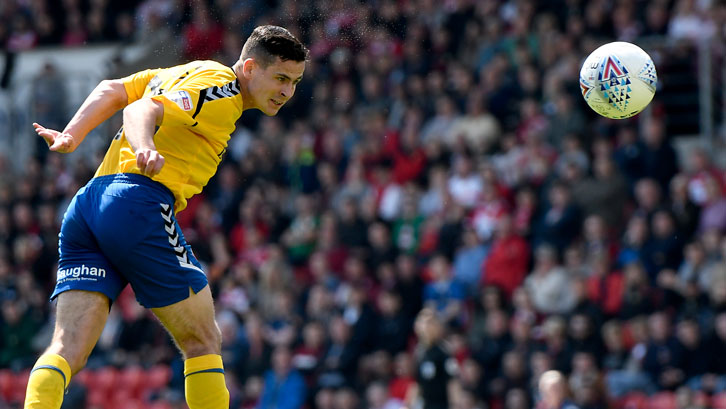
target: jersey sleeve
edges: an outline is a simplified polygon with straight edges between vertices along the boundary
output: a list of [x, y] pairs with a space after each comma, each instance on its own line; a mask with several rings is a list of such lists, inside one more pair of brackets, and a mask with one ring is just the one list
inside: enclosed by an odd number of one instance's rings
[[128, 98], [128, 105], [140, 99], [144, 95], [146, 87], [152, 79], [158, 74], [161, 69], [146, 69], [148, 70], [141, 71], [123, 78], [121, 80], [126, 90]]

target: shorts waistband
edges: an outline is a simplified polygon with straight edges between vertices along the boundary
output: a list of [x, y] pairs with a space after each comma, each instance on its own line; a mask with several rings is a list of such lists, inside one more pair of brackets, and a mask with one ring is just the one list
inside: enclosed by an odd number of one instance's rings
[[113, 184], [120, 184], [144, 186], [152, 189], [161, 195], [166, 196], [172, 205], [175, 203], [175, 197], [171, 190], [162, 183], [155, 181], [144, 175], [132, 173], [117, 173], [119, 174], [114, 174], [98, 176], [91, 179], [86, 186], [91, 187], [104, 187]]

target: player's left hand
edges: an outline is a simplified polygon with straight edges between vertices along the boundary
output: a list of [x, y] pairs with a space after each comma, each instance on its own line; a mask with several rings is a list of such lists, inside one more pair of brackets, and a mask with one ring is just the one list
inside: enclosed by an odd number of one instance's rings
[[49, 146], [49, 150], [62, 153], [66, 153], [73, 152], [77, 146], [72, 135], [44, 127], [37, 123], [33, 123], [36, 133], [44, 139]]

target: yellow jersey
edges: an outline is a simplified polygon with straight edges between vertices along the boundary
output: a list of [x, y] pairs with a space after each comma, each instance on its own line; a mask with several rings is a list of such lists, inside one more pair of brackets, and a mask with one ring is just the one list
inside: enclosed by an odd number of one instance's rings
[[[154, 136], [154, 142], [159, 153], [165, 157], [165, 163], [160, 173], [152, 178], [169, 188], [175, 197], [175, 212], [183, 210], [191, 196], [200, 192], [214, 174], [226, 150], [228, 141], [243, 110], [243, 103], [237, 78], [232, 69], [214, 61], [195, 61], [183, 65], [162, 69], [145, 70], [122, 79], [127, 93], [129, 104], [141, 98], [151, 98], [162, 103], [164, 107], [163, 119]], [[142, 173], [136, 165], [136, 157], [121, 128], [114, 138], [95, 176], [123, 173]]]

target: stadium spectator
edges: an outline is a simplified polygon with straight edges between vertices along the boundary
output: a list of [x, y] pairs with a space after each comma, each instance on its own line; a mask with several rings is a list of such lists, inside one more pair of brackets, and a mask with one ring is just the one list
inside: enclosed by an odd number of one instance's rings
[[[420, 313], [433, 259], [443, 253], [453, 266], [450, 280], [467, 283], [459, 320], [467, 325], [441, 328], [462, 370], [451, 375], [451, 392], [444, 406], [458, 409], [488, 407], [521, 408], [540, 401], [537, 382], [548, 369], [562, 370], [573, 391], [573, 402], [582, 407], [618, 406], [630, 392], [655, 393], [666, 386], [649, 378], [655, 330], [644, 325], [647, 314], [664, 313], [668, 338], [684, 356], [664, 378], [683, 371], [683, 379], [671, 385], [681, 403], [709, 407], [711, 395], [726, 391], [718, 350], [723, 349], [722, 312], [726, 306], [725, 238], [721, 214], [724, 191], [722, 163], [714, 149], [675, 150], [674, 136], [698, 133], [698, 129], [682, 131], [679, 124], [691, 114], [673, 108], [672, 101], [686, 101], [670, 78], [695, 78], [693, 38], [723, 42], [724, 3], [683, 1], [621, 3], [610, 1], [578, 3], [457, 1], [439, 4], [430, 0], [332, 3], [319, 0], [263, 2], [146, 0], [130, 2], [11, 0], [0, 5], [0, 43], [8, 56], [0, 98], [0, 139], [10, 147], [29, 139], [18, 128], [27, 110], [61, 122], [80, 85], [67, 61], [25, 83], [25, 72], [12, 72], [13, 54], [43, 46], [67, 50], [61, 43], [115, 48], [130, 43], [152, 44], [163, 34], [168, 53], [155, 53], [153, 58], [182, 60], [189, 51], [229, 64], [238, 57], [233, 48], [261, 21], [287, 25], [311, 46], [310, 76], [298, 85], [298, 101], [283, 117], [246, 116], [237, 125], [218, 175], [178, 218], [198, 258], [208, 269], [224, 343], [228, 387], [241, 407], [256, 408], [275, 345], [289, 346], [310, 390], [306, 403], [310, 409], [364, 406], [407, 399], [416, 373], [412, 352], [414, 318]], [[17, 345], [36, 355], [50, 336], [52, 306], [44, 301], [55, 280], [58, 223], [76, 189], [93, 176], [95, 152], [69, 164], [36, 150], [38, 157], [15, 169], [15, 153], [0, 159], [0, 300], [21, 306], [41, 330], [26, 344], [15, 344], [14, 331], [1, 330], [0, 350]], [[614, 122], [600, 119], [581, 102], [576, 81], [580, 62], [594, 47], [616, 39], [635, 42], [652, 54], [664, 84], [648, 110], [635, 119]], [[124, 301], [115, 304], [90, 367], [131, 363], [170, 365], [175, 375], [158, 397], [172, 405], [182, 405], [180, 368], [172, 345], [128, 328], [144, 328], [149, 317], [131, 313]], [[571, 300], [564, 316], [541, 309], [540, 278], [529, 260], [541, 244], [554, 245], [563, 265], [563, 300]], [[496, 338], [515, 369], [528, 365], [527, 382], [502, 383], [503, 374], [475, 360]], [[0, 364], [0, 379], [28, 368], [21, 361]], [[108, 66], [126, 73], [124, 51]], [[698, 366], [700, 350], [711, 351], [708, 369]], [[86, 388], [84, 371], [70, 385], [77, 391]], [[46, 86], [53, 76], [68, 79], [66, 86]], [[302, 213], [295, 203], [307, 200], [314, 204]], [[24, 88], [36, 105], [25, 109]], [[293, 236], [293, 228], [305, 227], [309, 235]], [[13, 320], [0, 317], [0, 327], [9, 329]], [[389, 385], [391, 398], [386, 399], [379, 382]], [[393, 358], [397, 373], [385, 374]], [[592, 350], [604, 349], [593, 364]], [[0, 387], [0, 407], [8, 399]], [[372, 343], [359, 334], [374, 333]]]
[[549, 245], [543, 244], [535, 249], [534, 262], [534, 269], [524, 281], [524, 286], [532, 297], [532, 301], [534, 306], [537, 311], [543, 314], [566, 314], [574, 307], [575, 299], [573, 296], [572, 284], [566, 270], [559, 265], [555, 248]]
[[545, 409], [576, 409], [579, 408], [568, 400], [568, 387], [566, 378], [560, 372], [554, 371], [550, 371], [543, 373], [539, 380], [539, 389], [541, 396], [542, 407]]
[[292, 365], [292, 352], [285, 346], [281, 346], [276, 348], [272, 355], [272, 369], [265, 374], [264, 380], [264, 384], [259, 404], [257, 406], [258, 409], [291, 409], [300, 408], [303, 404], [305, 400], [306, 389], [304, 380], [302, 376]]
[[529, 244], [512, 230], [512, 219], [506, 215], [498, 222], [493, 243], [482, 268], [482, 281], [485, 286], [496, 286], [502, 289], [507, 298], [511, 297], [515, 289], [519, 287], [524, 280], [529, 261]]

